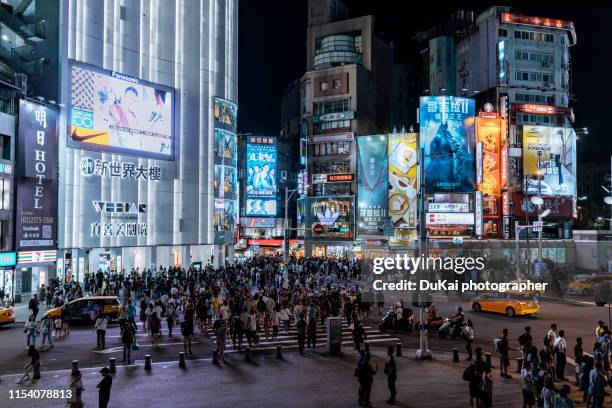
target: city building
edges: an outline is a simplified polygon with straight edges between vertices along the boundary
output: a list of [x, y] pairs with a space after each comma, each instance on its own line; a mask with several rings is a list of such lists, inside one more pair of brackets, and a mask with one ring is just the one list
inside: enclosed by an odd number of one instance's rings
[[[576, 135], [573, 129], [574, 116], [570, 104], [571, 100], [570, 51], [577, 40], [573, 22], [556, 19], [521, 15], [506, 7], [491, 7], [475, 17], [473, 12], [458, 11], [449, 22], [416, 35], [415, 39], [421, 43], [423, 95], [453, 95], [475, 98], [477, 113], [477, 140], [483, 126], [495, 126], [499, 145], [493, 156], [485, 157], [484, 174], [494, 166], [497, 173], [496, 187], [483, 195], [482, 237], [510, 239], [514, 237], [516, 220], [524, 224], [538, 218], [538, 209], [531, 203], [530, 196], [541, 195], [544, 200], [543, 210], [552, 209], [546, 220], [543, 233], [546, 238], [570, 239], [572, 226], [576, 217]], [[536, 141], [550, 147], [549, 154], [537, 154], [528, 146], [535, 146]], [[531, 229], [523, 229], [521, 235], [536, 237], [538, 233]]]
[[[184, 267], [231, 262], [238, 212], [237, 169], [237, 59], [238, 1], [218, 0], [207, 2], [101, 2], [93, 0], [2, 1], [0, 31], [0, 69], [3, 87], [0, 100], [3, 108], [2, 134], [3, 152], [0, 168], [15, 169], [14, 156], [18, 155], [16, 201], [6, 198], [8, 210], [0, 209], [2, 231], [1, 250], [18, 252], [13, 285], [19, 292], [32, 292], [55, 277], [82, 282], [86, 275], [102, 270], [129, 271], [178, 265]], [[11, 228], [11, 203], [17, 203], [15, 228]], [[20, 215], [40, 214], [41, 226], [24, 221], [37, 219]], [[20, 116], [18, 141], [15, 141], [15, 116]], [[22, 156], [33, 146], [35, 155]]]
[[306, 256], [350, 256], [358, 240], [376, 240], [372, 244], [377, 248], [386, 238], [380, 234], [357, 236], [355, 221], [357, 207], [357, 137], [363, 135], [379, 135], [408, 126], [408, 111], [400, 102], [401, 97], [407, 98], [407, 92], [400, 91], [407, 88], [407, 70], [393, 63], [393, 48], [374, 33], [374, 17], [369, 15], [349, 19], [347, 9], [341, 2], [332, 0], [310, 0], [308, 4], [307, 55], [306, 72], [300, 80], [300, 101], [303, 175], [303, 185], [308, 186], [308, 197], [299, 204], [298, 219], [303, 220]]

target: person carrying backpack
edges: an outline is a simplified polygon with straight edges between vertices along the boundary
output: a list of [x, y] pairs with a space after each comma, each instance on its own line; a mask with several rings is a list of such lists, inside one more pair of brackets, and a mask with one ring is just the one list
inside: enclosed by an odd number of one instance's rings
[[184, 351], [192, 355], [191, 347], [192, 343], [191, 339], [194, 332], [194, 327], [192, 319], [185, 319], [181, 324], [181, 332], [183, 339]]

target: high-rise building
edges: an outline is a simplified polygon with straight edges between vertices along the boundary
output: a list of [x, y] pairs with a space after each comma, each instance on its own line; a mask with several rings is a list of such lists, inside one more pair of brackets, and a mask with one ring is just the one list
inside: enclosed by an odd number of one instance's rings
[[[308, 196], [303, 203], [304, 209], [305, 252], [307, 256], [314, 255], [345, 256], [350, 252], [357, 237], [355, 228], [357, 165], [357, 149], [356, 136], [381, 134], [406, 126], [407, 111], [401, 109], [397, 99], [402, 97], [398, 89], [403, 89], [402, 77], [406, 85], [406, 70], [399, 65], [394, 68], [392, 47], [374, 33], [374, 17], [370, 15], [348, 19], [346, 7], [338, 1], [312, 0], [308, 3], [309, 24], [307, 30], [307, 70], [301, 79], [301, 120], [302, 154], [306, 156], [304, 171], [307, 176]], [[390, 114], [390, 106], [395, 111]]]
[[[238, 0], [135, 2], [85, 0], [3, 1], [0, 28], [0, 71], [23, 98], [29, 96], [24, 112], [33, 116], [27, 121], [42, 128], [19, 136], [18, 155], [25, 154], [21, 142], [31, 143], [28, 135], [35, 134], [34, 173], [19, 169], [17, 188], [18, 204], [32, 202], [34, 213], [43, 205], [49, 212], [44, 225], [16, 224], [15, 249], [18, 253], [19, 286], [26, 293], [55, 277], [84, 281], [85, 275], [108, 270], [153, 269], [175, 265], [188, 267], [197, 262], [219, 264], [232, 260], [235, 226], [238, 220], [237, 160], [237, 82]], [[0, 104], [16, 108], [18, 99], [2, 98]], [[17, 143], [8, 138], [11, 147]]]
[[542, 209], [553, 208], [546, 219], [545, 236], [552, 238], [571, 238], [571, 226], [576, 215], [576, 136], [572, 126], [574, 119], [571, 103], [570, 50], [577, 40], [573, 22], [550, 18], [521, 15], [506, 7], [491, 7], [475, 17], [473, 12], [458, 11], [448, 23], [415, 35], [421, 45], [423, 94], [466, 96], [476, 99], [476, 110], [484, 113], [477, 120], [477, 141], [481, 123], [488, 121], [487, 127], [497, 123], [500, 139], [499, 153], [485, 157], [483, 172], [487, 172], [491, 165], [497, 166], [500, 176], [494, 194], [484, 194], [484, 221], [483, 236], [488, 237], [509, 238], [514, 235], [514, 223], [519, 220], [523, 223], [538, 217], [538, 209], [533, 204], [530, 196], [539, 195], [545, 200]]

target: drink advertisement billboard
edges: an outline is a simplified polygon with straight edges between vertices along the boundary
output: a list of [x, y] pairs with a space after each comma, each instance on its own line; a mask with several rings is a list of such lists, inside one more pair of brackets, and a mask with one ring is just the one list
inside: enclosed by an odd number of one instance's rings
[[[523, 167], [524, 175], [528, 178], [527, 187], [527, 194], [555, 195], [576, 196], [576, 134], [572, 128], [523, 125]], [[533, 180], [530, 176], [541, 174], [541, 181]]]
[[247, 139], [246, 154], [247, 180], [246, 191], [247, 205], [246, 214], [250, 216], [276, 216], [277, 186], [276, 172], [277, 164], [277, 149], [276, 138], [272, 137], [266, 137], [252, 136]]
[[382, 235], [382, 224], [387, 218], [388, 181], [389, 177], [387, 150], [387, 135], [374, 135], [372, 136], [361, 136], [357, 138], [358, 154], [358, 200], [357, 235]]
[[474, 156], [474, 144], [475, 104], [473, 99], [449, 96], [429, 96], [420, 98], [420, 147], [424, 148], [425, 154], [424, 158], [426, 193], [445, 192], [473, 192], [475, 179]]
[[36, 250], [55, 247], [57, 238], [57, 189], [56, 172], [58, 133], [57, 126], [58, 112], [46, 106], [21, 99], [19, 107], [19, 116], [18, 139], [19, 146], [17, 186], [16, 215], [16, 245], [21, 250], [31, 249]]
[[174, 153], [174, 89], [146, 81], [113, 71], [74, 61], [70, 61], [71, 93], [69, 112], [69, 126], [70, 132], [69, 143], [71, 147], [114, 153], [128, 154], [172, 161]]
[[395, 228], [416, 228], [417, 208], [418, 177], [417, 164], [418, 159], [417, 146], [417, 133], [402, 133], [398, 134], [394, 133], [389, 135], [388, 149], [389, 171], [389, 193], [388, 197], [389, 215]]
[[499, 195], [501, 190], [500, 185], [500, 150], [501, 128], [501, 118], [493, 118], [477, 117], [476, 140], [482, 143], [482, 182], [478, 185], [479, 190], [485, 195]]
[[321, 240], [352, 240], [354, 236], [354, 226], [353, 197], [335, 197], [333, 198], [306, 198], [306, 208], [308, 221], [306, 225], [311, 227], [305, 230], [306, 239]]

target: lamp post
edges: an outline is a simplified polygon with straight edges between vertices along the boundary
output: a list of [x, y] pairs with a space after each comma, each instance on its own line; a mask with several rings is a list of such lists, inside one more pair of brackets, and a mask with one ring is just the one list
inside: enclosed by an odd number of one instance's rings
[[283, 287], [286, 288], [289, 286], [288, 260], [289, 244], [289, 238], [290, 232], [288, 220], [288, 209], [289, 201], [292, 196], [298, 189], [289, 189], [285, 187], [284, 215], [283, 232], [283, 263], [284, 267], [283, 278]]

